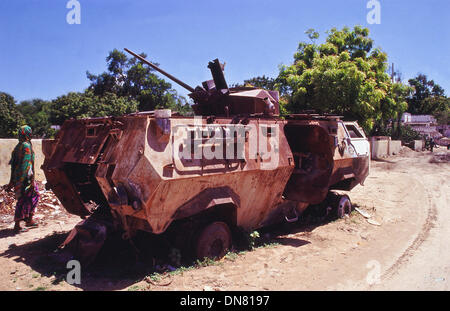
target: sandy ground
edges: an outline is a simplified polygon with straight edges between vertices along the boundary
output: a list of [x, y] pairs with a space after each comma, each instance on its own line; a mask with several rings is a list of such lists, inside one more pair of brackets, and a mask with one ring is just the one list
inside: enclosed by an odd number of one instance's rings
[[[101, 265], [105, 269], [82, 271], [82, 281], [80, 285], [69, 285], [64, 278], [68, 270], [60, 267], [56, 269], [51, 260], [52, 251], [63, 241], [68, 231], [81, 219], [65, 214], [54, 220], [44, 222], [41, 227], [15, 236], [11, 231], [12, 224], [0, 224], [0, 290], [222, 290], [442, 290], [450, 290], [450, 249], [447, 244], [450, 236], [450, 187], [449, 152], [440, 147], [433, 152], [414, 152], [404, 148], [401, 154], [384, 160], [371, 162], [371, 172], [364, 186], [357, 186], [350, 194], [353, 204], [359, 209], [369, 214], [373, 224], [355, 210], [350, 217], [317, 224], [307, 223], [284, 225], [263, 234], [270, 244], [253, 250], [229, 255], [214, 264], [162, 275], [162, 279], [155, 278], [150, 283], [144, 280], [151, 272], [152, 263], [130, 265], [126, 260], [110, 259], [109, 264]], [[130, 252], [129, 248], [118, 246], [118, 253]], [[444, 154], [448, 161], [436, 161], [443, 158], [438, 154]]]

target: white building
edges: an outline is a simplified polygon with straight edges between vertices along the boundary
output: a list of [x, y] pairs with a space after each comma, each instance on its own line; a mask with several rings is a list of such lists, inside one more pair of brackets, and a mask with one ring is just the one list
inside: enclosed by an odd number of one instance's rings
[[437, 129], [437, 120], [431, 115], [413, 115], [409, 113], [403, 113], [401, 120], [402, 124], [410, 126], [414, 130], [425, 136], [430, 136], [434, 138], [434, 139], [438, 139], [443, 136]]

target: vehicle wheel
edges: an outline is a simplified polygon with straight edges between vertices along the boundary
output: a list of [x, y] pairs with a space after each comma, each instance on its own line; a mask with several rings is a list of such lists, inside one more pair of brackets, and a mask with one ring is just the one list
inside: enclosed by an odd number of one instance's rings
[[352, 205], [350, 199], [347, 195], [341, 195], [338, 203], [337, 210], [337, 214], [338, 218], [343, 218], [345, 215], [346, 214], [350, 215], [352, 211]]
[[219, 259], [223, 257], [227, 252], [231, 245], [231, 233], [229, 228], [227, 224], [223, 222], [213, 222], [205, 227], [200, 233], [197, 239], [196, 246], [196, 254], [198, 259], [202, 259], [206, 257], [211, 258]]

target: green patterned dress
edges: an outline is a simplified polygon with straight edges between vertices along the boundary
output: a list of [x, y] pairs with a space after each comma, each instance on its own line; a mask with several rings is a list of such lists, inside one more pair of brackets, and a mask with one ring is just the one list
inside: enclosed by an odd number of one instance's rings
[[32, 147], [31, 140], [32, 132], [30, 126], [22, 126], [19, 130], [19, 142], [12, 153], [10, 162], [11, 168], [11, 178], [10, 182], [13, 186], [17, 202], [14, 219], [15, 221], [26, 220], [33, 216], [34, 212], [39, 200], [39, 191], [34, 179], [35, 174], [34, 169], [34, 164], [35, 156]]

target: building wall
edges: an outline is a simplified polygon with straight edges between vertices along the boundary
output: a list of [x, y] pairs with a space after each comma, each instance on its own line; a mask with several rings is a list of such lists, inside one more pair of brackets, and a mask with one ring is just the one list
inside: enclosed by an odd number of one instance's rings
[[401, 120], [401, 122], [406, 123], [412, 122], [411, 121], [411, 114], [409, 113], [403, 113]]
[[399, 154], [399, 153], [401, 149], [401, 145], [402, 147], [401, 141], [389, 141], [388, 150], [388, 154], [391, 155], [395, 155]]
[[388, 149], [389, 141], [387, 140], [373, 140], [370, 142], [371, 146], [371, 158], [374, 159], [382, 158], [387, 156], [388, 154]]
[[371, 151], [371, 158], [374, 159], [378, 159], [393, 155], [399, 154], [401, 147], [401, 141], [394, 141], [390, 140], [390, 136], [383, 139], [380, 137], [374, 137], [370, 139]]
[[421, 140], [414, 140], [414, 150], [417, 151], [422, 151], [423, 145], [423, 141]]

